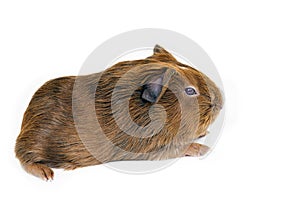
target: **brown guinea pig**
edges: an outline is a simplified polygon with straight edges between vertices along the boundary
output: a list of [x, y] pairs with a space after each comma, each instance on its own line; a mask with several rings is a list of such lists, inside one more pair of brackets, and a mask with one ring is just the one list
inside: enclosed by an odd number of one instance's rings
[[206, 135], [208, 126], [214, 121], [223, 105], [222, 96], [219, 89], [207, 76], [193, 68], [179, 62], [168, 52], [157, 44], [152, 56], [142, 60], [126, 61], [118, 63], [102, 72], [83, 76], [71, 76], [54, 79], [47, 82], [34, 94], [24, 115], [20, 134], [17, 139], [15, 149], [16, 155], [27, 172], [46, 180], [53, 179], [54, 174], [51, 168], [72, 169], [114, 161], [129, 160], [159, 160], [175, 158], [185, 156], [200, 156], [207, 152], [209, 147], [193, 142], [197, 139]]

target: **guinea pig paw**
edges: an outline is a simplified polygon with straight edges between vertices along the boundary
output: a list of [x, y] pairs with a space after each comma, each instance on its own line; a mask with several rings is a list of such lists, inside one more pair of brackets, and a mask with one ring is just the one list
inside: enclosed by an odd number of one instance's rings
[[209, 150], [210, 148], [208, 146], [197, 143], [192, 143], [188, 148], [185, 153], [185, 156], [189, 156], [198, 157], [205, 155]]

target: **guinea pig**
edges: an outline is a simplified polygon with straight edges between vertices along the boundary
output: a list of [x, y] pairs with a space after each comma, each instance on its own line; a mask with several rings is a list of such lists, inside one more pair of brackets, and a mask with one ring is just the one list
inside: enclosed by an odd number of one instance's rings
[[145, 59], [121, 62], [114, 65], [101, 72], [88, 75], [63, 77], [50, 80], [40, 87], [33, 96], [24, 115], [20, 133], [16, 141], [15, 151], [16, 155], [24, 169], [29, 173], [46, 180], [53, 179], [54, 175], [52, 168], [62, 168], [68, 170], [115, 161], [130, 160], [160, 160], [176, 158], [187, 156], [203, 156], [210, 148], [194, 141], [206, 135], [209, 125], [215, 120], [223, 106], [223, 100], [220, 90], [213, 81], [201, 72], [185, 64], [178, 62], [170, 53], [160, 46], [156, 45], [151, 56]]

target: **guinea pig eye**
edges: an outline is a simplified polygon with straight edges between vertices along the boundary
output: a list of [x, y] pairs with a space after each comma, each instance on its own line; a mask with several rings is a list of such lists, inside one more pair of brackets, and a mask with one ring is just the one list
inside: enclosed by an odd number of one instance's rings
[[186, 89], [185, 87], [185, 91], [187, 95], [196, 95], [197, 93], [194, 88], [190, 87], [187, 87]]

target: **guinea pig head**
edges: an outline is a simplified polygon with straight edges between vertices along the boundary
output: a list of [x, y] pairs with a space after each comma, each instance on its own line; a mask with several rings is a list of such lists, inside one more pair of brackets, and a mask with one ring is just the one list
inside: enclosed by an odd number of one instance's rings
[[126, 72], [122, 74], [114, 87], [114, 91], [112, 97], [112, 103], [114, 118], [117, 122], [119, 128], [130, 135], [142, 137], [159, 137], [166, 141], [174, 139], [176, 135], [183, 135], [191, 140], [202, 136], [208, 127], [215, 119], [222, 108], [223, 102], [221, 92], [214, 82], [205, 75], [197, 70], [185, 64], [178, 62], [171, 54], [161, 47], [156, 44], [153, 55], [143, 60], [132, 61], [128, 61], [121, 63], [123, 69], [126, 65]]
[[[154, 49], [154, 54], [148, 58], [152, 59], [163, 68], [167, 68], [166, 72], [172, 71], [172, 76], [168, 75], [166, 81], [161, 83], [163, 88], [165, 87], [169, 88], [164, 90], [153, 90], [161, 93], [155, 96], [162, 98], [164, 93], [166, 97], [170, 97], [169, 91], [174, 94], [177, 101], [176, 102], [179, 106], [181, 110], [180, 113], [187, 112], [187, 114], [181, 117], [182, 122], [193, 130], [191, 123], [197, 124], [196, 137], [199, 137], [205, 134], [206, 130], [211, 123], [215, 120], [223, 106], [223, 99], [221, 91], [218, 87], [209, 77], [192, 67], [177, 61], [170, 53], [157, 44]], [[159, 78], [155, 80], [159, 82], [163, 79]], [[163, 101], [155, 101], [159, 103], [163, 103]], [[148, 90], [145, 94], [149, 94]], [[175, 108], [176, 107], [174, 102], [173, 104]]]

